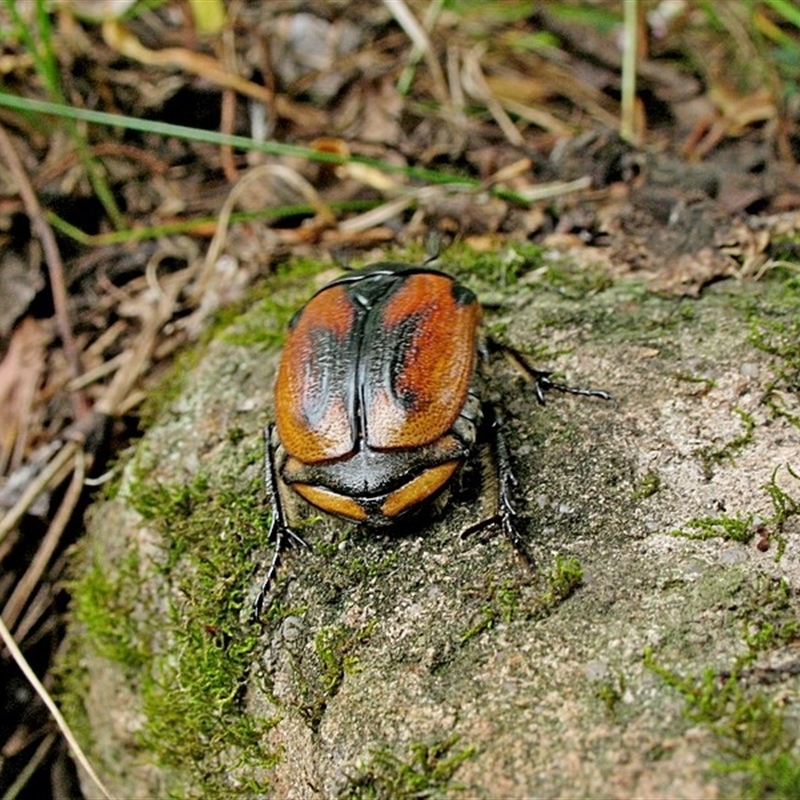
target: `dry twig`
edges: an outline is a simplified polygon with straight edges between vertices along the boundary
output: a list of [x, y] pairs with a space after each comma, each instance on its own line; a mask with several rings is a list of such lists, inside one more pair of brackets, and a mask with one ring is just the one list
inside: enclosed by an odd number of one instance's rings
[[[80, 362], [77, 348], [73, 335], [68, 306], [63, 264], [52, 229], [45, 219], [43, 213], [21, 161], [4, 127], [0, 123], [0, 149], [13, 175], [31, 223], [41, 242], [50, 280], [50, 285], [62, 344], [72, 378], [77, 378], [80, 373]], [[76, 419], [83, 417], [88, 410], [88, 406], [81, 392], [77, 390], [72, 393], [73, 412]]]

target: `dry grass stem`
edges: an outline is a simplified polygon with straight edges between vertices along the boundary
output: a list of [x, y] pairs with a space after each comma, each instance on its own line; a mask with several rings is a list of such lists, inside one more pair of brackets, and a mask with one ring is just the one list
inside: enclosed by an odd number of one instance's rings
[[480, 61], [484, 48], [479, 45], [464, 54], [461, 76], [462, 83], [466, 92], [480, 102], [484, 103], [492, 116], [510, 143], [515, 146], [521, 146], [524, 140], [520, 132], [508, 115], [501, 104], [491, 91], [484, 76]]
[[[21, 161], [4, 127], [0, 123], [0, 149], [17, 184], [17, 187], [32, 225], [41, 242], [50, 280], [50, 286], [63, 348], [72, 377], [77, 377], [80, 373], [80, 363], [77, 349], [73, 335], [69, 311], [63, 264], [52, 229], [45, 219], [38, 201]], [[84, 397], [77, 391], [71, 394], [75, 419], [79, 419], [89, 410]]]
[[107, 800], [113, 800], [113, 796], [105, 786], [97, 774], [77, 741], [71, 729], [53, 700], [30, 666], [14, 640], [4, 621], [0, 617], [0, 637], [8, 649], [17, 665], [43, 702], [54, 719], [65, 738], [76, 760], [86, 772], [89, 777]]
[[102, 31], [105, 42], [113, 49], [123, 55], [147, 65], [171, 68], [178, 68], [202, 77], [222, 87], [228, 88], [267, 105], [272, 103], [275, 98], [273, 94], [267, 87], [254, 83], [226, 70], [217, 60], [212, 57], [183, 48], [173, 47], [156, 50], [148, 49], [135, 36], [116, 20], [108, 20], [103, 23]]
[[2, 541], [9, 532], [16, 527], [20, 520], [40, 495], [72, 460], [82, 445], [76, 441], [66, 441], [54, 458], [38, 473], [36, 477], [28, 486], [14, 505], [0, 520], [0, 541]]
[[439, 102], [446, 105], [449, 101], [447, 86], [441, 66], [436, 57], [435, 52], [427, 33], [407, 6], [404, 0], [383, 0], [384, 4], [412, 42], [416, 51], [421, 52], [431, 74], [433, 93]]
[[13, 629], [34, 590], [39, 582], [58, 545], [62, 535], [80, 499], [83, 489], [87, 463], [86, 454], [81, 450], [76, 450], [73, 476], [59, 507], [51, 522], [45, 535], [41, 540], [36, 553], [28, 568], [15, 587], [2, 612], [2, 616], [9, 628]]
[[2, 796], [2, 800], [15, 800], [24, 789], [42, 763], [56, 740], [56, 734], [50, 733], [43, 738], [36, 750], [25, 766], [20, 772], [12, 784]]

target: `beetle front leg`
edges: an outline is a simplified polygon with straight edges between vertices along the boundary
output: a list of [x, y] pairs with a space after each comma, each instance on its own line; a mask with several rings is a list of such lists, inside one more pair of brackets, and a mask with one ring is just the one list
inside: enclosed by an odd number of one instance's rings
[[278, 568], [282, 551], [288, 538], [308, 548], [308, 544], [287, 523], [280, 494], [274, 439], [274, 423], [270, 423], [264, 430], [265, 444], [265, 483], [270, 494], [271, 516], [271, 522], [268, 534], [268, 539], [274, 539], [274, 547], [272, 559], [254, 604], [254, 615], [257, 620], [260, 615], [269, 586]]

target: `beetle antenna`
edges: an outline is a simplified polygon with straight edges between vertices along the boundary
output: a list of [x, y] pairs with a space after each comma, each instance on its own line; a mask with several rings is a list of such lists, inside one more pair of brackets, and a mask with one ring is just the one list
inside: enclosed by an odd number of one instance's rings
[[441, 254], [443, 247], [442, 237], [440, 232], [436, 231], [431, 231], [426, 237], [425, 243], [426, 257], [424, 261], [422, 262], [423, 266], [427, 265], [437, 260]]

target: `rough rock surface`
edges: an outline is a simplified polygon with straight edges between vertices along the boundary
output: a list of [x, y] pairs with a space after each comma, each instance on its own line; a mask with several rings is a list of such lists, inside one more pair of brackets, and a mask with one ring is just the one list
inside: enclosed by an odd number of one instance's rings
[[[92, 751], [100, 769], [121, 797], [163, 796], [166, 790], [206, 796], [229, 791], [286, 798], [392, 796], [713, 798], [743, 791], [761, 778], [736, 768], [735, 759], [753, 754], [768, 765], [774, 751], [757, 736], [737, 740], [732, 714], [756, 697], [790, 742], [797, 725], [796, 599], [800, 575], [800, 518], [777, 519], [769, 482], [797, 499], [800, 484], [786, 468], [800, 469], [800, 399], [781, 376], [783, 360], [753, 344], [760, 319], [787, 316], [764, 286], [721, 284], [697, 300], [660, 299], [624, 282], [592, 292], [548, 280], [540, 270], [501, 294], [502, 311], [486, 313], [491, 326], [522, 351], [549, 350], [536, 364], [557, 369], [572, 383], [610, 389], [618, 404], [555, 394], [540, 408], [511, 366], [497, 366], [497, 391], [503, 399], [527, 534], [538, 568], [531, 572], [493, 529], [466, 538], [458, 535], [482, 510], [475, 469], [445, 514], [392, 535], [372, 536], [327, 519], [304, 530], [313, 551], [294, 548], [285, 555], [263, 628], [250, 623], [247, 612], [271, 553], [267, 543], [253, 551], [251, 576], [238, 573], [239, 623], [216, 639], [218, 621], [204, 611], [211, 648], [255, 636], [231, 713], [271, 723], [260, 729], [261, 764], [220, 731], [198, 730], [189, 715], [180, 737], [201, 739], [223, 769], [211, 770], [208, 755], [166, 758], [146, 735], [152, 708], [136, 688], [172, 664], [169, 682], [190, 692], [172, 626], [192, 626], [192, 583], [172, 580], [176, 571], [198, 569], [164, 540], [165, 530], [129, 499], [145, 485], [186, 486], [201, 472], [212, 489], [225, 479], [247, 492], [257, 485], [261, 429], [269, 418], [277, 348], [254, 345], [235, 332], [276, 326], [263, 303], [214, 339], [125, 469], [118, 496], [94, 508], [78, 574], [99, 566], [113, 580], [133, 547], [142, 583], [125, 614], [133, 639], [148, 629], [134, 663], [122, 664], [99, 645], [96, 628], [79, 612], [72, 639], [86, 676], [85, 703]], [[718, 700], [734, 680], [742, 689], [704, 716], [676, 684], [679, 677], [700, 686], [705, 670]], [[742, 519], [752, 535], [745, 543], [719, 535], [702, 540], [673, 535], [697, 520], [715, 520], [717, 534], [729, 519]], [[767, 623], [784, 634], [751, 642]], [[204, 525], [201, 502], [186, 515]], [[288, 306], [310, 288], [284, 295]], [[730, 774], [713, 767], [716, 762], [735, 766]], [[227, 536], [212, 523], [207, 537]]]

